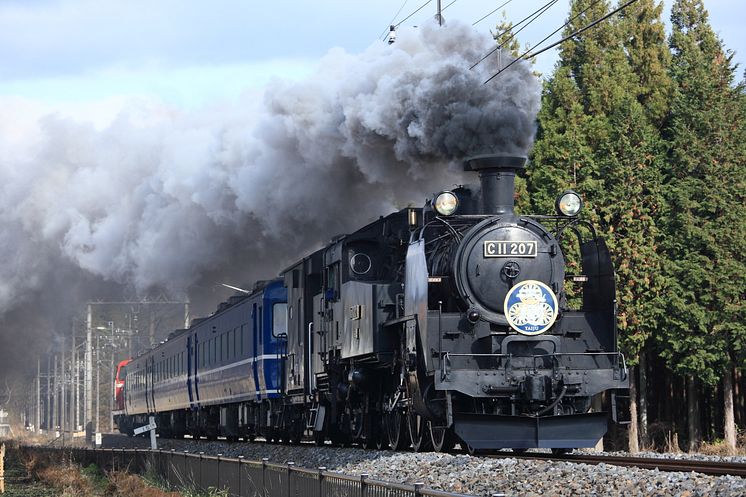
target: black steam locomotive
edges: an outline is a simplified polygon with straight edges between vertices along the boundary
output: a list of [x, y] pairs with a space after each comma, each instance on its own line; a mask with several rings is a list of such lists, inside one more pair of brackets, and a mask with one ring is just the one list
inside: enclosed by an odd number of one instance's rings
[[[525, 157], [488, 155], [468, 159], [464, 169], [478, 173], [482, 187], [460, 187], [437, 194], [422, 208], [405, 208], [333, 241], [280, 273], [280, 280], [260, 283], [250, 295], [236, 295], [209, 318], [173, 334], [169, 341], [141, 355], [128, 365], [121, 409], [115, 413], [121, 430], [127, 433], [155, 413], [161, 434], [253, 439], [257, 436], [292, 442], [311, 436], [318, 442], [357, 443], [367, 447], [447, 451], [459, 442], [469, 450], [546, 447], [559, 451], [595, 445], [607, 430], [608, 414], [598, 400], [609, 390], [605, 404], [614, 410], [613, 392], [628, 386], [626, 367], [617, 346], [614, 273], [608, 249], [590, 224], [578, 217], [582, 202], [575, 192], [565, 192], [557, 200], [557, 216], [517, 215], [514, 211], [514, 177], [526, 165]], [[565, 250], [576, 250], [582, 263], [580, 274], [566, 275]], [[565, 286], [573, 285], [573, 302], [583, 302], [571, 310]]]

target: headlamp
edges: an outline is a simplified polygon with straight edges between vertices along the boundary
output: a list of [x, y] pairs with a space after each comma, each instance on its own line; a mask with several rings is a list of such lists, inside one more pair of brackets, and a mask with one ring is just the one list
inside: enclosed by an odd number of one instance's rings
[[458, 207], [458, 199], [455, 194], [449, 191], [445, 191], [438, 194], [434, 203], [434, 207], [437, 213], [443, 216], [449, 216], [455, 213]]
[[569, 190], [562, 193], [557, 199], [555, 206], [558, 213], [564, 216], [571, 217], [577, 216], [582, 207], [582, 200], [576, 192]]

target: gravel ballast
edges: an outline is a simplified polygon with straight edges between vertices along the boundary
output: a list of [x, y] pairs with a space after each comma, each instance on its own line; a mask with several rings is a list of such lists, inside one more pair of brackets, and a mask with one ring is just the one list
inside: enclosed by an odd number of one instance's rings
[[[503, 493], [507, 496], [581, 495], [670, 496], [727, 496], [746, 495], [746, 479], [731, 476], [715, 477], [696, 473], [668, 472], [620, 467], [606, 464], [592, 465], [559, 461], [528, 460], [509, 458], [474, 457], [464, 454], [416, 453], [409, 452], [371, 451], [354, 448], [317, 447], [309, 444], [294, 446], [263, 443], [237, 443], [158, 439], [160, 449], [199, 452], [211, 455], [222, 454], [226, 457], [242, 456], [250, 460], [268, 459], [274, 463], [294, 462], [297, 466], [311, 468], [325, 467], [329, 470], [351, 475], [368, 474], [371, 479], [411, 484], [419, 481], [434, 489], [477, 496], [491, 496], [496, 493]], [[148, 439], [105, 436], [104, 446], [118, 448], [149, 447]], [[702, 460], [729, 460], [712, 456], [702, 456]], [[690, 453], [675, 457], [694, 459]], [[627, 453], [607, 453], [621, 457]], [[659, 458], [666, 455], [650, 453]]]

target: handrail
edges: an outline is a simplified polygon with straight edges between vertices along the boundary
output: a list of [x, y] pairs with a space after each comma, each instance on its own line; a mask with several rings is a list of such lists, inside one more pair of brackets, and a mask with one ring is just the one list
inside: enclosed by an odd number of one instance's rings
[[451, 357], [476, 357], [499, 358], [507, 358], [505, 368], [507, 368], [513, 358], [531, 358], [534, 362], [533, 369], [536, 370], [536, 359], [550, 357], [555, 361], [557, 356], [615, 356], [618, 361], [614, 363], [617, 367], [620, 359], [625, 378], [627, 375], [627, 368], [625, 355], [617, 350], [616, 352], [556, 352], [548, 354], [542, 354], [522, 356], [517, 356], [513, 354], [495, 353], [460, 353], [446, 352], [442, 354], [441, 367], [441, 380], [445, 379], [449, 373], [448, 369], [451, 363]]

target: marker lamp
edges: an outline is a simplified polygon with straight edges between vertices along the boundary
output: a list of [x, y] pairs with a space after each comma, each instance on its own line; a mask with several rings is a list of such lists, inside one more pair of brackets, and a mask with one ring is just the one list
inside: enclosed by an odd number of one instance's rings
[[577, 193], [568, 190], [562, 193], [557, 199], [555, 207], [558, 213], [564, 216], [571, 217], [577, 216], [582, 207], [582, 201], [580, 197]]
[[458, 207], [458, 199], [455, 194], [449, 191], [445, 191], [438, 194], [434, 203], [434, 207], [437, 213], [443, 216], [449, 216], [455, 213]]

